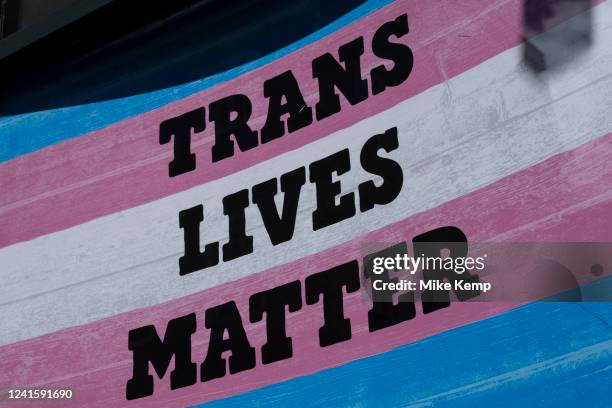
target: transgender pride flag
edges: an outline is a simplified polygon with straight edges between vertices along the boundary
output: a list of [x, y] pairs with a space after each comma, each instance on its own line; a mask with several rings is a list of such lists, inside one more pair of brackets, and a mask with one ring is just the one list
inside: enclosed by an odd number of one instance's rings
[[[72, 389], [74, 399], [43, 402], [47, 407], [279, 407], [578, 406], [612, 406], [612, 304], [603, 302], [462, 302], [426, 315], [417, 304], [415, 317], [381, 330], [368, 330], [368, 311], [373, 305], [362, 291], [343, 289], [343, 316], [350, 321], [350, 339], [322, 347], [318, 333], [324, 322], [323, 301], [304, 297], [307, 276], [353, 261], [363, 259], [363, 247], [370, 243], [411, 241], [417, 235], [446, 226], [457, 226], [473, 242], [612, 242], [612, 3], [598, 0], [591, 5], [592, 28], [589, 46], [577, 57], [537, 73], [525, 63], [522, 0], [370, 0], [324, 28], [277, 52], [213, 77], [141, 95], [0, 118], [0, 406], [40, 406], [41, 401], [10, 402], [5, 391], [13, 388]], [[274, 140], [215, 163], [210, 154], [216, 139], [212, 123], [191, 139], [191, 152], [197, 156], [196, 170], [168, 178], [168, 164], [174, 157], [172, 143], [160, 144], [160, 123], [199, 108], [232, 94], [245, 94], [252, 103], [249, 125], [258, 130], [265, 124], [269, 103], [263, 92], [265, 81], [290, 70], [300, 87], [306, 105], [314, 110], [320, 94], [311, 61], [327, 53], [339, 61], [339, 47], [361, 36], [366, 47], [360, 60], [364, 79], [382, 60], [369, 47], [378, 28], [407, 14], [409, 33], [391, 39], [411, 48], [415, 62], [408, 79], [353, 105], [341, 95], [341, 111]], [[399, 147], [379, 153], [401, 166], [403, 185], [397, 197], [388, 203], [358, 213], [320, 231], [313, 228], [311, 215], [317, 205], [317, 191], [305, 172], [292, 239], [273, 246], [263, 220], [253, 203], [245, 210], [246, 229], [254, 245], [252, 253], [180, 277], [177, 262], [186, 250], [178, 212], [202, 204], [201, 247], [214, 240], [221, 247], [230, 239], [222, 198], [347, 149], [352, 170], [333, 176], [342, 180], [342, 193], [358, 197], [360, 184], [372, 178], [360, 165], [361, 148], [371, 137], [396, 126]], [[172, 390], [171, 379], [177, 357], [161, 371], [147, 362], [154, 386], [153, 395], [128, 400], [125, 387], [136, 371], [134, 352], [128, 348], [129, 331], [152, 324], [162, 341], [170, 320], [195, 313], [197, 330], [190, 336], [191, 357], [198, 381]], [[251, 369], [231, 372], [231, 351], [223, 352], [226, 374], [206, 382], [199, 379], [211, 339], [204, 311], [233, 301], [257, 363]], [[250, 317], [250, 295], [299, 281], [300, 306], [287, 307], [285, 329], [292, 342], [292, 356], [269, 364], [262, 363], [262, 347], [268, 338], [266, 320]], [[569, 16], [533, 39], [533, 44], [545, 44], [584, 15]], [[603, 265], [604, 273], [587, 284], [605, 291], [611, 290], [607, 272], [612, 265]]]

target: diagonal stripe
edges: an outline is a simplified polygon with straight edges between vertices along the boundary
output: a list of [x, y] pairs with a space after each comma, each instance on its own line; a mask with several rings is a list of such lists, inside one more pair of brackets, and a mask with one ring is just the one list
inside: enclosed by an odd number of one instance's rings
[[161, 90], [119, 99], [90, 104], [11, 116], [0, 118], [0, 163], [62, 141], [80, 136], [85, 133], [103, 128], [117, 122], [163, 106], [237, 77], [266, 65], [324, 37], [390, 3], [393, 0], [369, 0], [327, 26], [309, 35], [298, 41], [264, 57], [222, 73], [203, 79]]
[[[42, 309], [39, 321], [32, 321], [32, 329], [38, 334], [89, 321], [115, 313], [149, 305], [178, 297], [325, 249], [416, 213], [434, 207], [547, 157], [557, 151], [569, 148], [583, 140], [597, 137], [590, 129], [600, 127], [609, 128], [609, 88], [599, 83], [534, 112], [505, 123], [502, 127], [470, 139], [472, 124], [486, 129], [487, 123], [468, 121], [464, 142], [454, 147], [443, 144], [447, 137], [445, 126], [439, 134], [423, 131], [416, 134], [429, 134], [428, 138], [407, 140], [405, 135], [412, 135], [411, 125], [400, 126], [401, 150], [391, 155], [403, 165], [406, 182], [402, 194], [390, 205], [379, 207], [327, 229], [312, 232], [310, 212], [314, 204], [313, 185], [305, 185], [294, 240], [276, 247], [271, 246], [255, 209], [249, 215], [249, 228], [256, 244], [256, 253], [204, 271], [205, 280], [198, 273], [178, 279], [177, 260], [183, 250], [182, 231], [178, 228], [177, 212], [201, 202], [205, 202], [207, 224], [204, 239], [225, 241], [228, 232], [218, 198], [244, 187], [243, 174], [178, 195], [29, 242], [5, 248], [0, 251], [4, 283], [1, 289], [3, 303], [12, 302], [1, 312], [18, 316], [28, 312], [29, 308]], [[248, 174], [253, 183], [295, 168], [301, 160], [321, 158], [321, 152], [335, 152], [343, 144], [344, 134], [340, 133], [336, 138], [327, 138], [303, 151], [281, 157], [282, 162], [268, 163]], [[392, 111], [386, 116], [372, 118], [364, 123], [364, 130], [351, 129], [353, 162], [358, 164], [358, 146], [373, 133], [378, 132], [403, 116]], [[607, 150], [594, 150], [588, 145], [581, 151], [586, 163], [600, 163], [600, 176], [610, 169]], [[65, 311], [59, 319], [49, 319], [45, 314], [51, 311], [43, 305], [53, 305], [58, 296], [72, 298], [78, 309]], [[368, 177], [356, 170], [342, 179], [345, 190], [354, 190], [357, 184]], [[551, 177], [559, 183], [574, 179], [562, 166]], [[7, 336], [31, 336], [29, 330], [22, 326], [3, 332]], [[447, 113], [443, 111], [428, 115], [430, 126]], [[115, 283], [119, 275], [124, 284], [118, 289]], [[464, 102], [469, 105], [479, 95], [473, 95]], [[600, 142], [606, 147], [611, 139], [607, 137]], [[131, 294], [134, 288], [140, 288], [138, 297]], [[554, 123], [569, 123], [557, 129]], [[92, 301], [92, 292], [101, 298]]]
[[[13, 344], [0, 347], [0, 383], [11, 385], [25, 384], [45, 386], [71, 384], [80, 396], [79, 404], [129, 405], [124, 399], [125, 383], [131, 375], [131, 356], [127, 346], [127, 334], [130, 329], [152, 323], [162, 331], [168, 319], [194, 312], [198, 313], [198, 331], [193, 338], [193, 357], [198, 359], [206, 354], [207, 334], [201, 321], [204, 309], [234, 299], [243, 317], [247, 315], [249, 294], [294, 280], [362, 256], [362, 245], [369, 242], [394, 242], [411, 239], [416, 234], [443, 225], [455, 225], [464, 230], [470, 239], [477, 242], [496, 241], [498, 236], [526, 225], [532, 225], [511, 237], [517, 242], [598, 240], [608, 242], [612, 239], [608, 215], [612, 208], [612, 198], [606, 182], [610, 173], [600, 174], [601, 157], [607, 157], [612, 135], [555, 157], [432, 210], [418, 214], [350, 242], [282, 266], [190, 296]], [[171, 391], [166, 378], [157, 383], [155, 397], [141, 402], [151, 406], [164, 406], [217, 399], [295, 377], [312, 373], [362, 357], [383, 352], [477, 320], [492, 316], [514, 307], [517, 303], [455, 303], [451, 307], [426, 315], [419, 314], [414, 319], [378, 332], [367, 333], [367, 312], [371, 306], [370, 300], [359, 292], [344, 297], [344, 309], [351, 322], [353, 337], [348, 341], [322, 349], [319, 345], [317, 334], [322, 321], [321, 305], [309, 306], [287, 316], [287, 332], [293, 338], [294, 357], [274, 364], [258, 365], [255, 369], [213, 381]], [[245, 326], [250, 342], [258, 350], [265, 341], [265, 324], [259, 323]], [[67, 295], [71, 305], [53, 304], [53, 318], [58, 319], [76, 307], [81, 315], [86, 305], [73, 302], [74, 296]], [[23, 324], [46, 324], [39, 319], [43, 312], [43, 305], [15, 317]], [[90, 291], [88, 302], [105, 301]], [[134, 285], [130, 294], [135, 295], [141, 286]], [[574, 187], [568, 192], [563, 183], [569, 183]], [[112, 289], [120, 290], [115, 280]]]
[[[0, 250], [3, 284], [0, 290], [3, 315], [36, 316], [36, 320], [3, 331], [2, 342], [13, 341], [84, 323], [117, 313], [183, 296], [320, 251], [439, 205], [534, 164], [558, 152], [574, 148], [607, 132], [612, 128], [610, 122], [612, 78], [601, 74], [601, 63], [612, 55], [611, 49], [596, 42], [587, 55], [563, 69], [541, 77], [538, 83], [518, 62], [521, 48], [507, 51], [450, 81], [340, 132], [242, 172], [148, 204]], [[220, 196], [245, 188], [245, 179], [252, 183], [268, 179], [346, 147], [349, 142], [353, 163], [358, 163], [359, 147], [369, 137], [386, 129], [391, 124], [398, 124], [401, 148], [389, 155], [402, 164], [406, 181], [401, 195], [390, 205], [379, 207], [327, 229], [313, 232], [310, 213], [314, 205], [314, 187], [308, 183], [303, 190], [294, 239], [277, 247], [271, 245], [255, 208], [250, 209], [248, 227], [256, 243], [256, 253], [204, 271], [206, 278], [196, 274], [178, 279], [177, 260], [183, 250], [182, 232], [178, 227], [177, 213], [181, 210], [204, 202], [206, 210], [205, 240], [227, 240], [226, 217], [222, 215]], [[610, 169], [607, 151], [592, 151], [586, 146], [585, 164], [600, 163], [600, 176]], [[343, 191], [351, 191], [370, 176], [357, 168], [342, 177]], [[58, 298], [71, 298], [76, 306], [51, 319]], [[17, 232], [28, 229], [28, 220], [18, 223], [14, 219], [0, 230]], [[573, 178], [562, 166], [552, 176], [557, 184]], [[458, 118], [452, 127], [444, 118]], [[120, 288], [115, 284], [118, 276], [123, 280]], [[47, 219], [53, 220], [56, 214], [45, 213]], [[76, 217], [78, 210], [64, 210]], [[607, 146], [609, 137], [601, 141]]]
[[[374, 407], [424, 407], [439, 406], [468, 407], [481, 406], [514, 407], [522, 405], [545, 407], [573, 406], [606, 407], [609, 402], [608, 384], [612, 381], [612, 331], [595, 317], [584, 311], [581, 304], [561, 303], [536, 303], [405, 346], [393, 350], [383, 354], [355, 361], [308, 376], [263, 388], [237, 396], [197, 406], [202, 408], [259, 407], [300, 407], [306, 400], [311, 407], [345, 406]], [[612, 277], [594, 284], [612, 290]], [[612, 304], [604, 303], [607, 310], [612, 311]]]
[[[6, 193], [0, 197], [0, 227], [4, 232], [0, 237], [0, 246], [30, 239], [151, 201], [233, 173], [305, 145], [375, 114], [452, 77], [515, 45], [520, 41], [519, 16], [519, 0], [504, 0], [491, 4], [475, 4], [467, 8], [459, 4], [433, 6], [420, 2], [399, 2], [310, 47], [240, 79], [164, 108], [118, 124], [98, 132], [5, 163], [0, 168], [6, 176], [2, 184]], [[291, 67], [299, 78], [308, 101], [313, 104], [316, 99], [316, 85], [309, 70], [311, 59], [326, 51], [335, 52], [339, 44], [363, 33], [368, 43], [374, 29], [381, 23], [394, 18], [405, 11], [409, 12], [411, 28], [409, 43], [414, 46], [417, 62], [412, 75], [402, 86], [387, 91], [353, 107], [348, 107], [332, 118], [312, 125], [285, 137], [215, 164], [210, 164], [211, 128], [194, 140], [194, 150], [200, 167], [196, 171], [171, 179], [167, 175], [167, 164], [171, 157], [171, 146], [159, 146], [157, 133], [160, 122], [176, 114], [227, 95], [234, 86], [248, 94], [255, 102], [254, 127], [263, 122], [267, 104], [261, 96], [261, 81]], [[490, 101], [490, 126], [523, 113], [522, 106], [514, 105], [513, 95], [502, 96], [480, 89], [483, 100], [471, 101], [483, 107]], [[457, 99], [476, 91], [473, 87], [458, 85], [451, 98]], [[369, 52], [364, 58], [364, 73], [380, 62]], [[449, 107], [452, 119], [466, 113], [459, 107]], [[473, 43], [458, 35], [465, 32], [473, 33]], [[500, 26], [497, 21], [508, 16], [512, 24]], [[525, 74], [522, 90], [532, 88]], [[442, 37], [439, 32], [438, 25], [448, 26]], [[419, 104], [432, 97], [431, 93], [421, 97]], [[482, 86], [490, 86], [491, 82], [475, 81]], [[73, 211], [75, 203], [82, 203], [78, 211]], [[501, 76], [496, 76], [503, 84], [507, 80]], [[441, 87], [437, 92], [445, 92], [449, 88]], [[607, 64], [606, 59], [596, 64]], [[535, 94], [542, 90], [530, 89]], [[505, 109], [500, 103], [509, 103]], [[533, 95], [536, 101], [543, 98]], [[522, 56], [517, 52], [517, 62]], [[487, 71], [489, 77], [495, 74]]]

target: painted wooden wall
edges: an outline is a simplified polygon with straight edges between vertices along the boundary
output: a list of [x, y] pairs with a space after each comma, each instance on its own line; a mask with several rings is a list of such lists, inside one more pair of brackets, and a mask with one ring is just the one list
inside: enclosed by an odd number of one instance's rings
[[[339, 406], [608, 406], [612, 405], [612, 306], [608, 303], [505, 302], [461, 303], [425, 316], [418, 309], [416, 318], [374, 333], [367, 332], [369, 300], [358, 292], [345, 294], [344, 313], [351, 321], [352, 339], [321, 349], [316, 336], [323, 320], [320, 304], [287, 315], [287, 331], [293, 340], [294, 356], [274, 364], [260, 365], [260, 349], [266, 338], [265, 322], [246, 324], [250, 295], [362, 257], [366, 243], [410, 240], [417, 234], [446, 225], [457, 225], [474, 242], [609, 242], [612, 238], [612, 98], [612, 5], [607, 0], [592, 5], [592, 40], [585, 52], [555, 68], [535, 73], [525, 64], [521, 0], [419, 1], [368, 0], [343, 14], [307, 36], [233, 67], [218, 63], [219, 71], [184, 83], [112, 98], [89, 95], [61, 96], [55, 107], [49, 93], [44, 107], [27, 109], [27, 99], [6, 107], [0, 125], [0, 387], [70, 387], [76, 399], [47, 405], [89, 407], [148, 406], [152, 407]], [[379, 26], [404, 14], [408, 16], [411, 33], [396, 40], [410, 46], [414, 55], [414, 69], [406, 81], [353, 106], [343, 99], [340, 113], [273, 141], [214, 164], [210, 156], [214, 133], [207, 130], [191, 144], [200, 167], [179, 177], [167, 177], [173, 149], [159, 143], [160, 122], [239, 91], [253, 101], [252, 126], [259, 129], [265, 121], [267, 104], [261, 90], [265, 80], [291, 69], [308, 104], [315, 106], [318, 86], [311, 72], [311, 60], [327, 52], [337, 56], [338, 47], [362, 35], [367, 45]], [[403, 168], [404, 186], [396, 200], [321, 230], [311, 228], [316, 192], [312, 183], [303, 186], [292, 240], [272, 246], [257, 208], [247, 208], [248, 231], [254, 242], [254, 254], [179, 277], [177, 260], [185, 250], [177, 212], [204, 203], [204, 240], [226, 242], [229, 236], [220, 198], [323, 158], [325, 153], [348, 149], [352, 163], [359, 163], [360, 149], [368, 138], [396, 125], [400, 147], [387, 154]], [[208, 349], [203, 310], [235, 299], [259, 363], [254, 369], [171, 391], [169, 375], [157, 380], [153, 396], [127, 401], [125, 387], [132, 374], [132, 354], [128, 348], [128, 332], [153, 323], [161, 336], [169, 320], [196, 311], [199, 330], [192, 336], [194, 359], [199, 362]], [[342, 176], [342, 193], [356, 192], [368, 174], [358, 166]], [[367, 46], [361, 60], [364, 74], [381, 62]], [[551, 38], [577, 17], [569, 17], [541, 38]], [[610, 291], [611, 281], [605, 277], [589, 284]], [[146, 83], [146, 72], [137, 72], [133, 83]], [[54, 86], [42, 92], [62, 92]]]

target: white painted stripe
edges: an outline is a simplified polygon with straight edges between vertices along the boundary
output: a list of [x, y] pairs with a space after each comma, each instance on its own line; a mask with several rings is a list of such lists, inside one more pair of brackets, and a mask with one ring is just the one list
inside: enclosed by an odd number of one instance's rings
[[[569, 150], [612, 130], [612, 50], [609, 46], [612, 36], [612, 7], [607, 3], [596, 8], [593, 45], [575, 60], [551, 72], [535, 75], [522, 64], [522, 51], [520, 47], [507, 51], [447, 82], [435, 87], [380, 114], [304, 147], [232, 175], [162, 199], [27, 242], [7, 247], [0, 251], [1, 276], [3, 284], [0, 288], [0, 313], [4, 329], [0, 335], [1, 345], [180, 297], [320, 251], [453, 199], [534, 164], [556, 153]], [[392, 126], [399, 126], [400, 149], [390, 154], [404, 169], [404, 189], [394, 202], [319, 231], [312, 232], [311, 215], [315, 201], [313, 185], [308, 183], [303, 187], [294, 239], [275, 248], [270, 244], [256, 207], [249, 208], [247, 218], [249, 233], [254, 236], [255, 253], [184, 277], [178, 276], [178, 259], [183, 253], [183, 237], [178, 225], [178, 211], [204, 202], [203, 243], [219, 240], [226, 243], [227, 232], [226, 219], [222, 214], [221, 197], [350, 146], [352, 170], [341, 177], [345, 193], [371, 177], [359, 168], [359, 150], [366, 139]]]

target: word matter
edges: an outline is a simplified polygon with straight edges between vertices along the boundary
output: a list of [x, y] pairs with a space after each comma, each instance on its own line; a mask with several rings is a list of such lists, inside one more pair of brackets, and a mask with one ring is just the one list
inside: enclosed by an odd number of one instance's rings
[[[248, 336], [236, 301], [233, 300], [208, 308], [203, 313], [204, 326], [208, 333], [198, 333], [196, 342], [200, 343], [202, 335], [208, 337], [207, 354], [199, 365], [192, 361], [192, 335], [198, 331], [198, 319], [195, 312], [169, 320], [162, 340], [153, 324], [134, 329], [129, 332], [128, 347], [133, 357], [133, 376], [126, 383], [126, 399], [131, 400], [153, 395], [154, 391], [154, 377], [150, 373], [151, 365], [160, 380], [164, 377], [174, 358], [174, 368], [170, 374], [170, 389], [174, 390], [196, 384], [199, 370], [199, 382], [206, 382], [226, 376], [255, 368], [257, 364], [256, 351]], [[257, 323], [265, 319], [266, 331], [266, 342], [261, 345], [261, 364], [270, 364], [293, 357], [292, 339], [287, 333], [287, 314], [299, 311], [306, 305], [322, 304], [323, 324], [318, 330], [319, 345], [323, 348], [352, 339], [351, 319], [345, 316], [344, 299], [362, 287], [358, 260], [353, 259], [326, 270], [309, 275], [303, 280], [296, 280], [250, 295], [248, 302], [248, 318], [250, 323]], [[414, 293], [400, 293], [395, 302], [392, 297], [395, 291], [387, 291], [383, 300], [372, 299], [371, 307], [367, 312], [369, 333], [384, 329], [415, 318], [416, 314]], [[415, 253], [439, 254], [444, 250], [450, 250], [450, 257], [465, 257], [467, 250], [467, 239], [460, 229], [450, 226], [436, 229], [412, 238]], [[426, 314], [450, 306], [450, 292], [443, 288], [439, 290], [424, 289], [421, 294], [422, 311]], [[435, 281], [444, 279], [454, 283], [460, 276], [462, 281], [479, 282], [479, 277], [468, 272], [460, 275], [454, 271], [441, 270], [424, 270], [424, 279]], [[455, 295], [460, 302], [480, 295], [478, 290], [463, 290], [455, 286]], [[372, 258], [382, 255], [377, 253], [364, 257], [364, 279], [371, 280], [373, 273], [367, 269]], [[388, 282], [392, 282], [386, 271], [381, 275]], [[402, 251], [406, 249], [407, 243], [396, 244]], [[310, 307], [309, 311], [320, 310]]]

